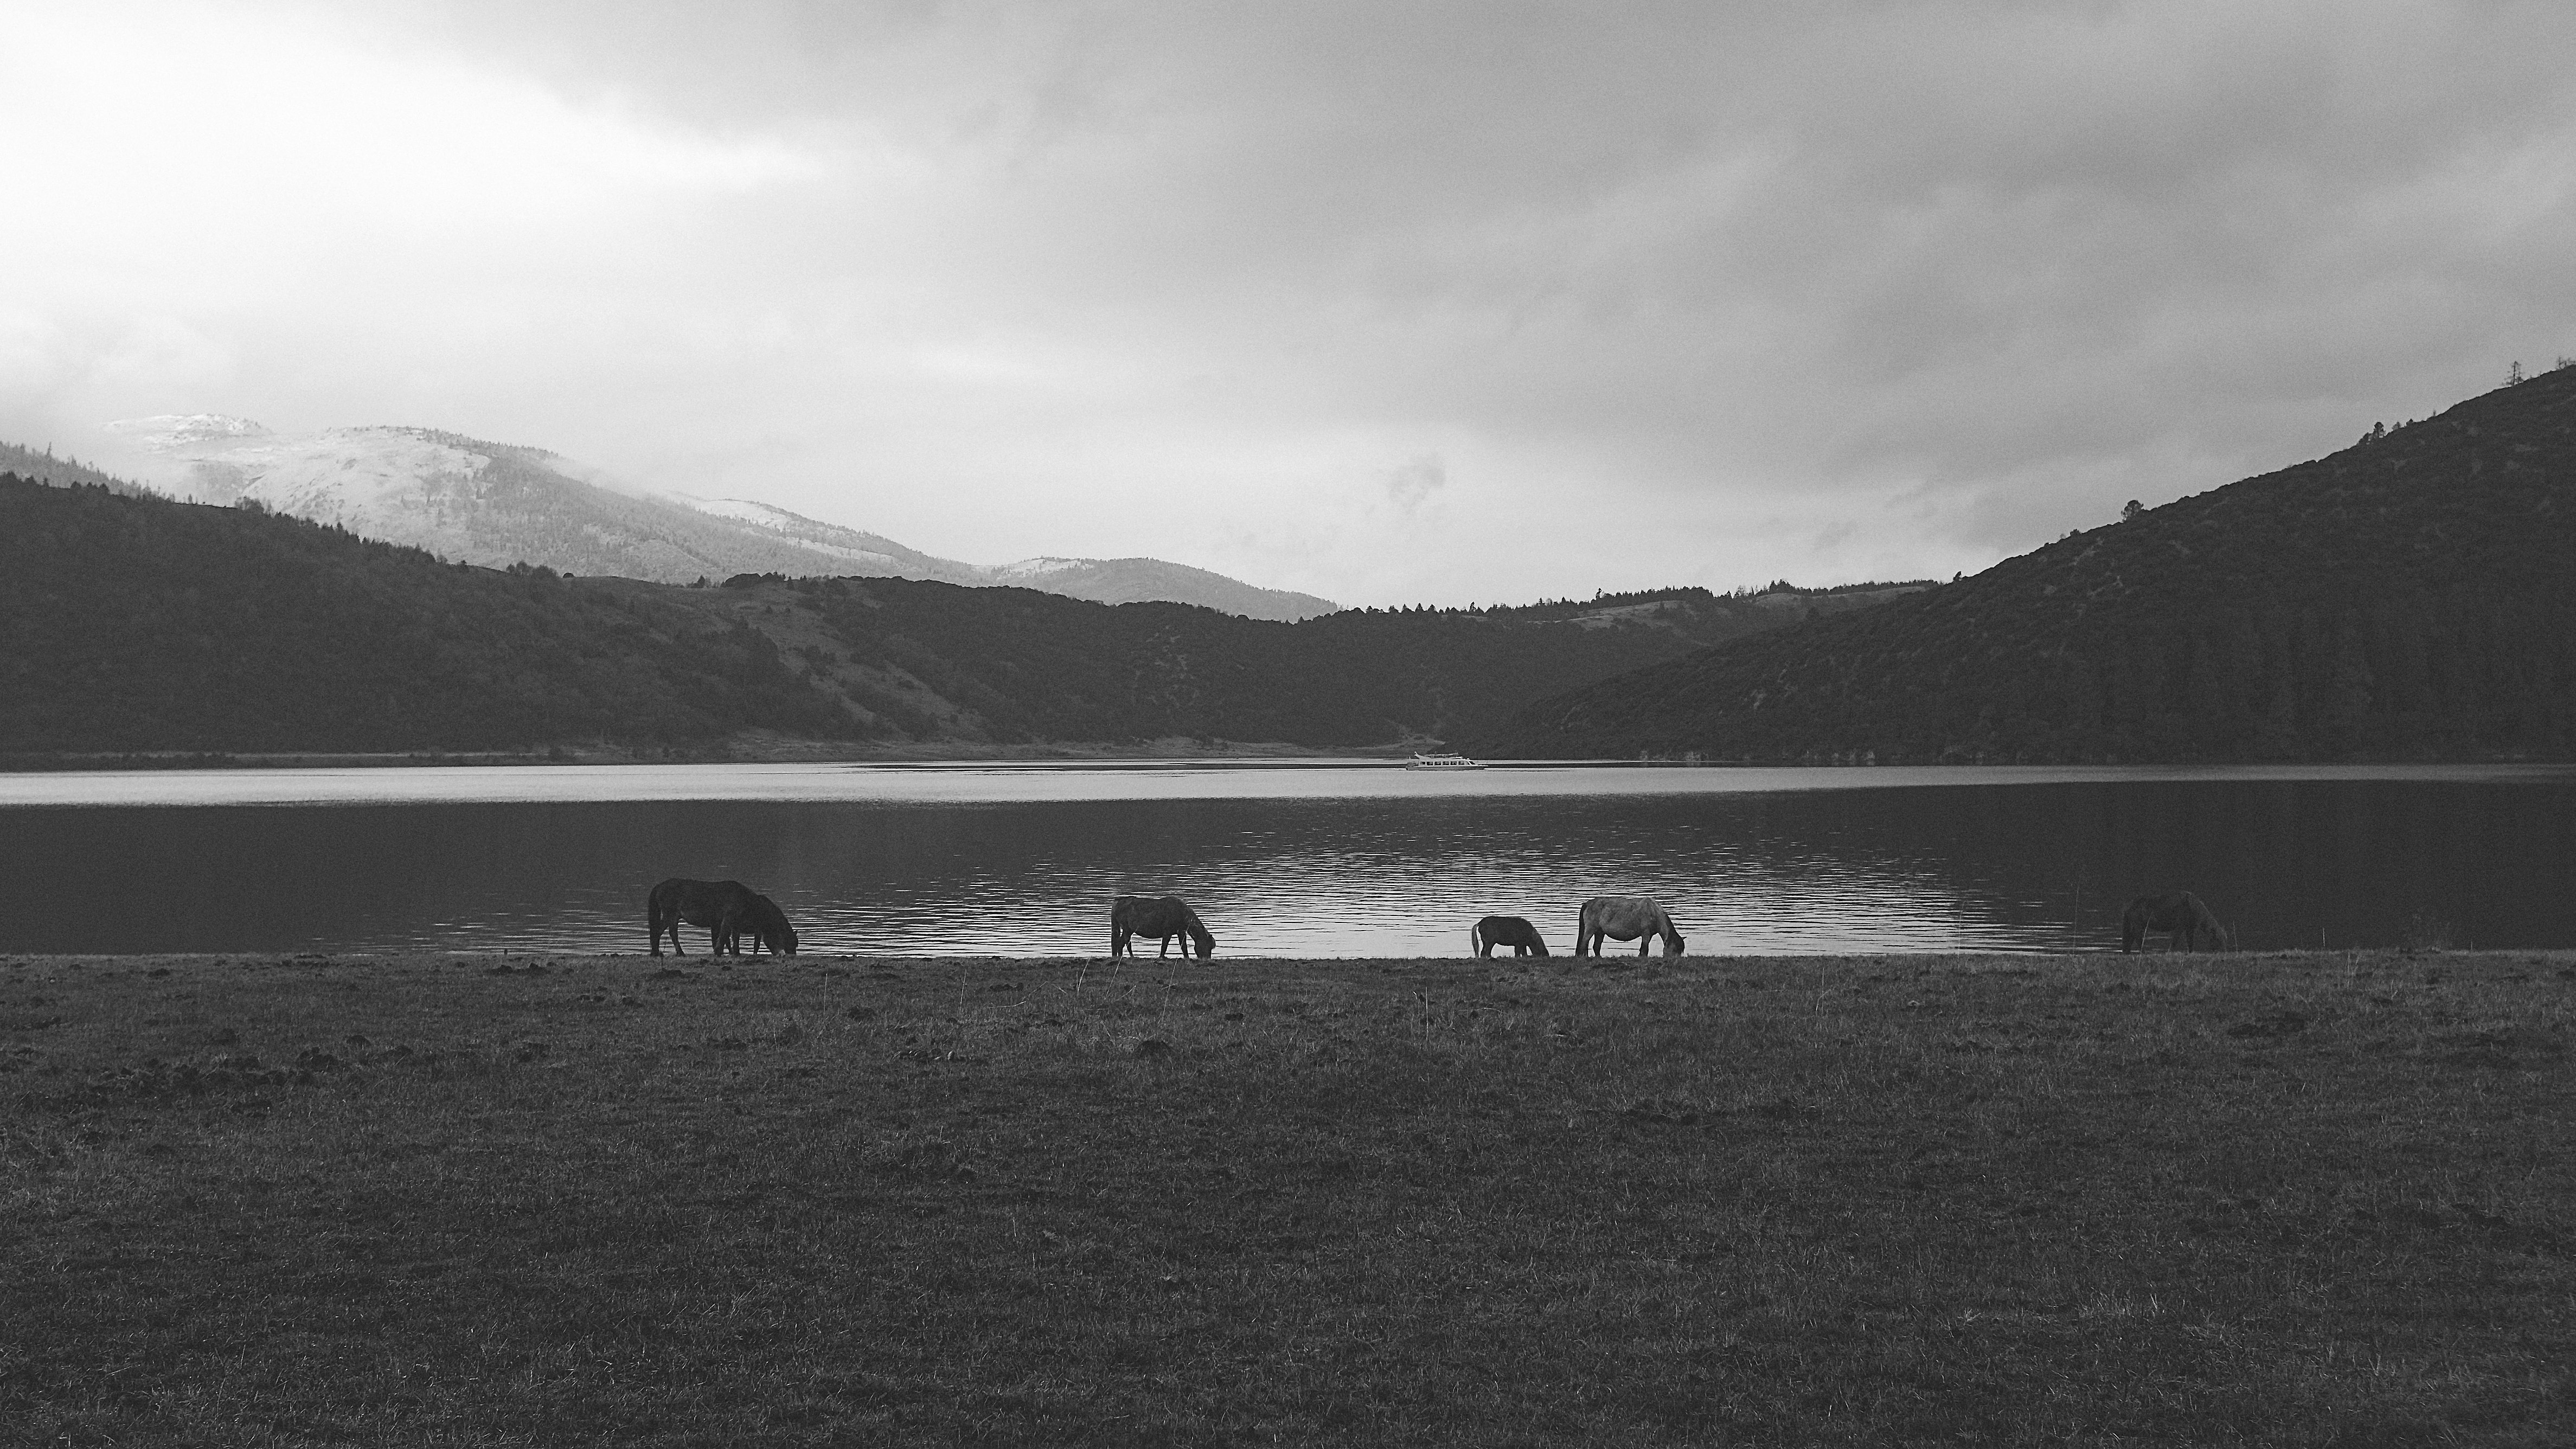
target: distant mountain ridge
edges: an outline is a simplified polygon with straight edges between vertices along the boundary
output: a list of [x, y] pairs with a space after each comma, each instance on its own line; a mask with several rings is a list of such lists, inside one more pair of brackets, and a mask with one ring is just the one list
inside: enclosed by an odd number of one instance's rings
[[700, 512], [780, 534], [803, 546], [870, 567], [830, 570], [835, 575], [909, 578], [974, 586], [1018, 586], [1101, 603], [1156, 602], [1189, 603], [1251, 618], [1288, 622], [1337, 611], [1341, 606], [1319, 597], [1251, 585], [1213, 572], [1153, 558], [1097, 559], [1042, 557], [999, 565], [973, 565], [923, 554], [883, 537], [807, 518], [769, 504], [745, 499], [707, 499], [678, 494], [679, 501]]
[[1846, 616], [1811, 620], [1540, 700], [1469, 746], [1498, 756], [1689, 756], [1765, 762], [2126, 762], [2395, 759], [2576, 759], [2576, 367], [2565, 366], [2328, 455], [2082, 531], [1969, 578]]
[[577, 574], [603, 574], [676, 584], [749, 572], [804, 576], [910, 577], [969, 585], [1016, 584], [1103, 602], [1154, 599], [1192, 603], [1257, 618], [1293, 619], [1331, 612], [1339, 606], [1314, 596], [1250, 585], [1212, 572], [1154, 559], [1037, 559], [992, 567], [939, 558], [872, 533], [815, 520], [754, 500], [665, 496], [626, 487], [544, 449], [491, 442], [429, 428], [370, 426], [280, 436], [252, 421], [212, 413], [123, 420], [106, 430], [121, 455], [108, 460], [157, 490], [203, 503], [252, 505], [495, 568], [522, 562]]

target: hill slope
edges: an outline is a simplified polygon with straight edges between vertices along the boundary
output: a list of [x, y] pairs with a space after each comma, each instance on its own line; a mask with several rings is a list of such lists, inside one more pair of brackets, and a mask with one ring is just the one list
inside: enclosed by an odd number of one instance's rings
[[1716, 597], [1694, 588], [1519, 608], [1356, 610], [1290, 623], [1240, 619], [1209, 609], [1151, 601], [1104, 608], [1022, 589], [968, 588], [904, 580], [795, 580], [739, 576], [720, 589], [660, 591], [765, 633], [876, 734], [910, 740], [1010, 743], [1149, 740], [1176, 737], [1330, 747], [1385, 746], [1489, 731], [1542, 693], [1677, 657], [1706, 641], [1775, 627], [1807, 611], [1856, 610], [1921, 585], [1814, 592], [1780, 588], [1756, 597]]
[[59, 487], [84, 485], [123, 495], [155, 496], [155, 491], [76, 460], [10, 442], [0, 442], [0, 471], [26, 479]]
[[1812, 621], [1538, 702], [1469, 747], [1504, 755], [1705, 755], [1752, 760], [2186, 761], [2382, 758], [2576, 757], [2576, 367], [2494, 392], [2340, 452], [2082, 532], [1964, 580], [1855, 615]]
[[0, 752], [498, 749], [596, 737], [647, 745], [713, 741], [748, 728], [827, 736], [856, 734], [850, 719], [793, 676], [763, 636], [654, 599], [621, 599], [538, 570], [497, 571], [441, 563], [430, 555], [296, 519], [114, 494], [96, 486], [49, 487], [0, 472]]
[[[1023, 589], [962, 587], [914, 580], [793, 580], [744, 577], [712, 590], [667, 590], [716, 616], [759, 629], [799, 662], [872, 733], [900, 739], [986, 743], [1115, 742], [1174, 737], [1335, 747], [1386, 745], [1491, 725], [1552, 686], [1590, 680], [1675, 656], [1692, 646], [1672, 631], [1636, 626], [1607, 630], [1464, 611], [1346, 612], [1295, 623], [1250, 620], [1195, 606], [1158, 602], [1105, 606]], [[648, 587], [596, 580], [602, 586], [640, 592]]]
[[1291, 625], [1172, 603], [1097, 604], [1032, 590], [893, 579], [799, 579], [749, 574], [706, 588], [471, 567], [291, 517], [33, 483], [0, 473], [0, 752], [468, 750], [567, 744], [706, 745], [757, 730], [821, 741], [936, 743], [1126, 742], [1179, 736], [1325, 747], [1381, 746], [1490, 728], [1545, 691], [1676, 658], [1703, 643], [1815, 608], [1864, 608], [1884, 590], [1717, 599], [1698, 589], [1515, 609], [1348, 611]]
[[[242, 502], [493, 568], [522, 562], [582, 575], [602, 574], [675, 583], [755, 571], [804, 576], [912, 577], [966, 584], [1013, 583], [1113, 602], [1145, 597], [1197, 603], [1258, 617], [1292, 619], [1333, 611], [1330, 600], [1250, 585], [1203, 570], [1157, 560], [1042, 559], [992, 567], [931, 556], [876, 534], [814, 520], [757, 501], [657, 495], [610, 485], [553, 452], [413, 427], [353, 427], [282, 436], [245, 419], [201, 414], [127, 420], [108, 429], [118, 462], [159, 489], [205, 503]], [[17, 466], [21, 476], [42, 476], [35, 466]]]

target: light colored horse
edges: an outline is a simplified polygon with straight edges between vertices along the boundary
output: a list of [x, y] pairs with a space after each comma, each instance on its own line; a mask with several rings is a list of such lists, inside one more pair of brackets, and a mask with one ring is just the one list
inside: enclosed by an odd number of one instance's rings
[[1471, 930], [1471, 945], [1477, 957], [1490, 957], [1498, 946], [1510, 946], [1515, 958], [1530, 955], [1545, 957], [1550, 954], [1537, 931], [1526, 919], [1513, 916], [1490, 915], [1481, 919]]
[[2199, 949], [2205, 939], [2211, 949], [2232, 950], [2236, 944], [2232, 935], [2196, 895], [2185, 890], [2156, 896], [2142, 896], [2129, 903], [2122, 916], [2123, 953], [2137, 951], [2148, 931], [2168, 932], [2168, 949]]
[[1182, 935], [1184, 959], [1189, 959], [1194, 942], [1200, 959], [1212, 958], [1215, 939], [1186, 901], [1174, 896], [1149, 897], [1121, 896], [1114, 899], [1112, 913], [1112, 956], [1133, 955], [1132, 940], [1137, 936], [1160, 939], [1159, 957], [1166, 957], [1173, 937]]
[[1654, 899], [1643, 897], [1604, 896], [1590, 899], [1581, 906], [1574, 956], [1599, 955], [1606, 939], [1639, 940], [1639, 956], [1648, 954], [1648, 938], [1660, 936], [1664, 943], [1663, 955], [1670, 957], [1683, 955], [1686, 943], [1666, 913]]

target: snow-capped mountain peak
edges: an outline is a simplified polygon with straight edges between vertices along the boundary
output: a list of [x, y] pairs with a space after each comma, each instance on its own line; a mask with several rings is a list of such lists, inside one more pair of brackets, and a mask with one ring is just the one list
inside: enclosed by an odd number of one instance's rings
[[119, 447], [111, 469], [181, 498], [220, 505], [252, 500], [266, 507], [467, 562], [498, 566], [527, 561], [575, 574], [609, 574], [677, 583], [748, 573], [919, 578], [973, 586], [1011, 584], [1109, 603], [1156, 600], [1192, 603], [1261, 618], [1292, 619], [1333, 610], [1329, 600], [1253, 587], [1213, 573], [1152, 559], [1090, 560], [1046, 556], [994, 567], [938, 558], [869, 532], [811, 519], [757, 500], [653, 494], [583, 468], [547, 450], [487, 442], [426, 428], [369, 425], [282, 436], [248, 420], [212, 413], [129, 419], [106, 427]]
[[107, 425], [108, 432], [130, 439], [149, 451], [164, 453], [211, 443], [222, 445], [271, 436], [270, 431], [252, 420], [210, 413], [165, 415], [116, 421]]

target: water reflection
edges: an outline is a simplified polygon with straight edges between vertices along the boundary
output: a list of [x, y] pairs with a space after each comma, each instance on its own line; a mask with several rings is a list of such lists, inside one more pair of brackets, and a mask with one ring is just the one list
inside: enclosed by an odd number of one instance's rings
[[781, 900], [811, 953], [1098, 955], [1107, 951], [1106, 902], [1120, 892], [1188, 895], [1220, 938], [1220, 956], [1458, 955], [1481, 914], [1527, 915], [1561, 952], [1582, 898], [1607, 891], [1659, 896], [1699, 951], [1733, 953], [2097, 949], [2116, 943], [2116, 911], [2131, 894], [2185, 885], [2206, 897], [2249, 945], [2391, 943], [2418, 921], [2439, 923], [2459, 945], [2567, 945], [2576, 935], [2556, 908], [2576, 878], [2576, 788], [2564, 774], [2514, 778], [2094, 778], [1673, 794], [1460, 789], [1457, 780], [1382, 796], [1307, 793], [1308, 782], [1226, 776], [1222, 788], [1155, 798], [1074, 798], [1043, 772], [1025, 799], [1000, 798], [985, 771], [971, 789], [920, 799], [691, 799], [18, 809], [0, 811], [0, 867], [24, 894], [0, 922], [0, 948], [18, 951], [509, 949], [639, 951], [645, 890], [666, 874], [745, 879]]

